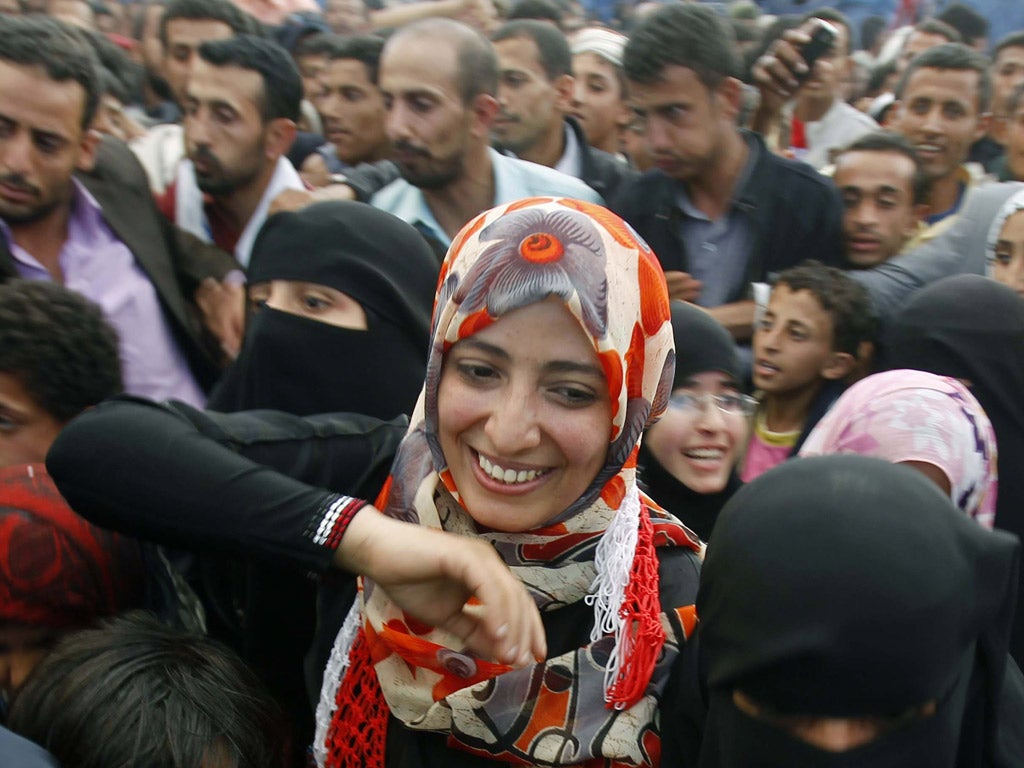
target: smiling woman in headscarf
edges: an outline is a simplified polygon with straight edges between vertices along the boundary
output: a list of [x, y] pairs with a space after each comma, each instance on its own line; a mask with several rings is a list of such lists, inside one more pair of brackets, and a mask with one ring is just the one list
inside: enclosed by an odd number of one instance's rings
[[1020, 674], [1006, 654], [1020, 544], [1012, 535], [985, 530], [959, 513], [929, 481], [907, 468], [861, 456], [826, 456], [786, 463], [740, 490], [722, 512], [704, 564], [698, 601], [700, 643], [708, 661], [711, 701], [699, 768], [822, 768], [844, 766], [863, 768], [974, 768], [1022, 765], [1019, 748]]
[[[387, 568], [401, 572], [424, 555], [415, 548], [381, 568], [371, 556], [366, 562], [380, 583], [368, 579], [339, 633], [325, 673], [314, 748], [319, 761], [330, 766], [404, 768], [518, 765], [660, 765], [659, 707], [670, 670], [686, 653], [699, 571], [698, 538], [641, 494], [635, 480], [639, 435], [665, 409], [672, 382], [673, 356], [667, 287], [654, 255], [622, 220], [599, 206], [566, 199], [530, 198], [482, 213], [459, 233], [442, 268], [424, 390], [378, 502], [387, 517], [365, 514], [359, 500], [315, 490], [252, 464], [153, 406], [114, 402], [64, 431], [49, 459], [75, 504], [109, 524], [231, 548], [251, 548], [277, 559], [323, 570], [339, 543], [373, 553], [387, 550], [374, 540], [349, 539], [347, 524], [380, 518], [413, 540], [429, 551], [440, 538], [457, 551], [471, 544], [501, 558], [529, 598], [504, 618], [512, 632], [535, 604], [542, 612], [545, 644], [521, 635], [515, 652], [497, 657], [472, 652], [474, 638], [458, 634], [463, 620], [426, 625], [388, 587]], [[95, 477], [112, 467], [129, 468], [131, 485], [108, 491]], [[464, 608], [466, 592], [450, 590], [433, 601]], [[674, 720], [671, 731], [699, 730], [699, 718], [685, 725]], [[132, 509], [140, 494], [154, 501], [139, 515]], [[366, 463], [355, 444], [346, 464]]]
[[396, 217], [362, 203], [337, 201], [314, 204], [295, 212], [281, 212], [269, 218], [255, 240], [248, 277], [250, 297], [258, 308], [248, 321], [241, 352], [210, 399], [208, 408], [228, 412], [257, 409], [275, 409], [299, 415], [346, 411], [388, 419], [411, 412], [423, 378], [429, 341], [430, 314], [437, 277], [436, 261], [422, 237], [413, 228]]
[[378, 505], [390, 516], [490, 541], [532, 594], [546, 620], [549, 656], [517, 671], [466, 654], [449, 634], [412, 622], [369, 582], [339, 636], [325, 675], [314, 751], [319, 763], [330, 767], [524, 764], [531, 765], [659, 765], [658, 698], [692, 624], [689, 607], [696, 570], [697, 537], [639, 493], [634, 476], [640, 433], [666, 406], [674, 366], [667, 290], [653, 254], [619, 218], [602, 208], [577, 201], [536, 199], [506, 205], [477, 216], [456, 238], [442, 267], [430, 361], [421, 401]]
[[[992, 423], [997, 441], [999, 486], [994, 525], [1024, 538], [1024, 382], [1024, 300], [1011, 289], [992, 280], [976, 275], [961, 275], [939, 281], [918, 291], [892, 322], [885, 339], [885, 363], [892, 368], [910, 368], [961, 379], [977, 399]], [[1019, 664], [1024, 660], [1024, 583], [1022, 579], [1010, 650]]]
[[740, 364], [735, 345], [727, 330], [705, 311], [686, 302], [672, 301], [671, 306], [672, 327], [676, 351], [676, 363], [671, 396], [666, 414], [646, 431], [638, 459], [642, 484], [649, 495], [659, 504], [679, 518], [705, 541], [709, 539], [719, 511], [741, 485], [736, 468], [749, 437], [749, 418], [757, 401], [741, 392]]

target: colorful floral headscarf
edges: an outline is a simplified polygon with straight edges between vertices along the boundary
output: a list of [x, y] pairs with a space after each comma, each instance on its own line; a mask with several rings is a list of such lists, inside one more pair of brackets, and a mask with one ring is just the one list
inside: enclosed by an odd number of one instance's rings
[[[520, 671], [469, 656], [457, 639], [405, 616], [373, 583], [364, 582], [362, 630], [347, 654], [345, 635], [355, 624], [343, 628], [327, 669], [322, 703], [337, 704], [326, 740], [326, 765], [346, 765], [345, 749], [368, 734], [354, 731], [371, 717], [351, 710], [353, 699], [364, 698], [370, 682], [357, 676], [361, 658], [371, 659], [390, 712], [410, 728], [448, 733], [449, 743], [474, 753], [517, 764], [576, 765], [595, 759], [630, 765], [657, 764], [656, 700], [678, 648], [694, 624], [693, 608], [672, 603], [667, 616], [662, 609], [667, 596], [659, 593], [655, 546], [699, 547], [695, 536], [639, 493], [635, 480], [636, 455], [642, 430], [663, 412], [670, 390], [674, 365], [668, 297], [663, 275], [653, 253], [622, 220], [599, 206], [568, 199], [530, 198], [488, 211], [470, 222], [456, 238], [442, 267], [433, 322], [432, 347], [423, 394], [378, 505], [389, 516], [448, 531], [487, 538], [534, 596], [542, 612], [585, 600], [594, 605], [595, 625], [591, 644]], [[489, 326], [507, 313], [550, 297], [560, 298], [592, 342], [608, 382], [612, 419], [606, 462], [585, 493], [545, 527], [524, 533], [479, 532], [464, 508], [440, 447], [437, 426], [437, 397], [444, 355], [455, 343]], [[359, 744], [360, 760], [373, 752]], [[350, 668], [339, 690], [336, 678]]]
[[987, 528], [993, 528], [997, 491], [997, 465], [996, 440], [992, 425], [979, 403], [967, 388], [955, 379], [915, 370], [894, 370], [869, 376], [850, 387], [815, 427], [800, 452], [801, 456], [852, 453], [876, 457], [894, 463], [912, 461], [929, 463], [942, 470], [949, 479], [953, 504]]

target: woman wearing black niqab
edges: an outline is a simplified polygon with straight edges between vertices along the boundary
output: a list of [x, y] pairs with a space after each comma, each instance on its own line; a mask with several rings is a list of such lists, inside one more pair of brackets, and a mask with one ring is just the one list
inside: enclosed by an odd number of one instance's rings
[[[208, 409], [225, 412], [267, 409], [303, 416], [348, 411], [387, 420], [412, 413], [425, 375], [432, 306], [439, 265], [419, 232], [398, 218], [363, 203], [334, 201], [315, 204], [294, 212], [282, 212], [268, 218], [255, 240], [248, 276], [251, 296], [280, 280], [296, 284], [293, 294], [315, 305], [324, 301], [319, 285], [337, 291], [358, 304], [365, 319], [365, 328], [345, 327], [316, 319], [311, 307], [305, 316], [268, 305], [260, 306], [248, 320], [241, 352], [210, 398]], [[206, 556], [196, 567], [212, 633], [235, 647], [262, 678], [294, 723], [294, 745], [300, 752], [313, 736], [313, 716], [308, 693], [319, 689], [319, 675], [330, 646], [312, 651], [309, 680], [304, 679], [302, 661], [314, 638], [317, 618], [315, 583], [285, 566], [242, 564]], [[320, 616], [334, 616], [325, 608]]]
[[336, 201], [314, 204], [298, 211], [279, 213], [269, 218], [255, 240], [248, 277], [250, 287], [282, 280], [332, 288], [358, 303], [365, 314], [366, 329], [341, 327], [264, 305], [248, 321], [240, 355], [211, 396], [208, 408], [226, 412], [269, 408], [299, 415], [346, 411], [387, 419], [412, 412], [425, 372], [429, 341], [430, 317], [438, 270], [433, 254], [416, 230], [396, 217], [362, 203]]
[[[987, 531], [958, 512], [941, 492], [915, 471], [863, 456], [808, 457], [780, 466], [739, 491], [722, 512], [703, 568], [698, 604], [700, 641], [708, 662], [710, 701], [700, 768], [757, 768], [857, 766], [863, 768], [971, 768], [1024, 765], [1008, 734], [1024, 727], [1009, 716], [996, 720], [996, 705], [1019, 697], [1019, 687], [1004, 691], [1004, 675], [1020, 677], [1006, 654], [1020, 544], [1009, 534]], [[822, 738], [822, 725], [859, 735], [842, 743]]]
[[[894, 319], [885, 337], [884, 360], [887, 367], [917, 369], [964, 380], [990, 419], [996, 436], [998, 455], [998, 489], [995, 526], [1024, 538], [1024, 300], [1011, 289], [991, 279], [975, 275], [960, 275], [937, 282], [915, 293], [907, 305]], [[1018, 601], [1010, 650], [1019, 665], [1024, 661], [1024, 613], [1020, 601], [1024, 596], [1024, 581], [1018, 588]]]

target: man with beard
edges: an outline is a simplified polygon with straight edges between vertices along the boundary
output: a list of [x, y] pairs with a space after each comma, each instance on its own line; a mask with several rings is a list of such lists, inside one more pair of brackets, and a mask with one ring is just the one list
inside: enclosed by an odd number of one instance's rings
[[284, 190], [305, 188], [299, 176], [285, 156], [293, 141], [303, 92], [300, 74], [285, 49], [270, 41], [247, 35], [200, 44], [196, 61], [186, 87], [184, 128], [187, 159], [180, 163], [175, 180], [161, 200], [161, 210], [179, 227], [234, 254], [239, 263], [247, 266], [253, 241], [267, 215], [270, 202]]
[[147, 172], [154, 194], [162, 194], [173, 180], [184, 151], [183, 129], [177, 119], [184, 101], [188, 79], [198, 58], [197, 51], [200, 44], [208, 41], [226, 39], [238, 34], [261, 34], [260, 24], [227, 0], [169, 0], [165, 5], [155, 5], [148, 8], [142, 39], [143, 60], [150, 78], [158, 86], [166, 89], [173, 105], [173, 116], [150, 128], [145, 135], [132, 141], [131, 147]]
[[497, 59], [491, 42], [470, 27], [448, 19], [430, 19], [401, 28], [385, 45], [380, 63], [380, 85], [386, 105], [385, 129], [401, 176], [373, 195], [370, 203], [414, 225], [440, 255], [445, 251], [456, 233], [474, 216], [496, 205], [536, 195], [564, 196], [601, 203], [599, 195], [577, 179], [536, 164], [501, 155], [488, 145], [497, 111]]
[[174, 398], [201, 406], [219, 370], [203, 336], [194, 294], [204, 278], [219, 280], [238, 265], [229, 256], [174, 229], [161, 218], [149, 194], [145, 174], [129, 150], [117, 140], [100, 138], [91, 128], [101, 93], [96, 55], [86, 40], [62, 23], [36, 16], [28, 18], [0, 18], [0, 280], [17, 277], [58, 282], [96, 302], [119, 335], [126, 391], [157, 399]]

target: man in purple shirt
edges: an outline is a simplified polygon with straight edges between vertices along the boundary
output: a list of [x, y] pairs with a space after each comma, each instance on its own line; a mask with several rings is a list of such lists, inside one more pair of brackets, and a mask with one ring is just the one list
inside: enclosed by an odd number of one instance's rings
[[57, 281], [97, 302], [119, 335], [126, 391], [154, 398], [174, 397], [200, 406], [218, 373], [217, 354], [201, 325], [193, 297], [200, 282], [207, 277], [220, 278], [239, 267], [230, 256], [174, 229], [162, 219], [150, 195], [144, 172], [127, 148], [114, 140], [102, 140], [90, 128], [100, 93], [95, 54], [87, 42], [58, 21], [34, 18], [0, 18], [0, 279], [16, 276]]

